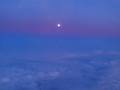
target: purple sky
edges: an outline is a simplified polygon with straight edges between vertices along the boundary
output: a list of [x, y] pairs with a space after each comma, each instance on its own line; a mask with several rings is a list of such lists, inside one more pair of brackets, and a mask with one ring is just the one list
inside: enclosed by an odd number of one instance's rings
[[[0, 31], [11, 32], [23, 32], [39, 34], [45, 34], [56, 35], [60, 34], [65, 35], [72, 35], [93, 36], [120, 36], [120, 1], [118, 0], [90, 0], [92, 1], [84, 0], [36, 0], [11, 0], [13, 1], [5, 0], [1, 0], [0, 3], [0, 27]], [[57, 28], [57, 24], [59, 23], [62, 25], [61, 28]]]

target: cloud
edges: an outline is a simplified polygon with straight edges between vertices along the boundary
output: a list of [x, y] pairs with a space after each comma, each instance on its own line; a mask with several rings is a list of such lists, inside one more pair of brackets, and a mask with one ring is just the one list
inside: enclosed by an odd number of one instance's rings
[[49, 72], [49, 74], [50, 76], [55, 78], [60, 76], [60, 72], [56, 72], [58, 71], [54, 72]]
[[120, 69], [119, 71], [120, 65], [120, 58], [119, 60], [115, 60], [111, 61], [111, 62], [108, 69], [107, 70], [101, 78], [96, 88], [98, 89], [96, 90], [119, 90], [120, 88], [120, 76], [119, 78], [120, 74]]
[[7, 83], [11, 81], [9, 78], [5, 77], [3, 77], [0, 81], [0, 82], [5, 83]]
[[0, 56], [1, 60], [9, 60], [13, 59], [18, 60], [23, 60], [38, 61], [58, 61], [56, 62], [63, 61], [68, 61], [66, 60], [70, 61], [68, 60], [81, 59], [79, 60], [84, 59], [90, 58], [88, 59], [92, 58], [96, 58], [97, 56], [104, 57], [102, 56], [107, 57], [111, 57], [111, 56], [119, 58], [120, 56], [120, 52], [118, 51], [109, 51], [95, 50], [97, 51], [85, 52], [64, 52], [66, 51], [61, 52], [57, 51], [53, 52], [43, 52], [45, 53], [37, 52], [16, 52], [4, 53], [0, 53]]
[[[2, 83], [5, 83], [14, 87], [15, 87], [17, 83], [18, 86], [16, 87], [21, 87], [22, 85], [28, 87], [32, 87], [32, 84], [35, 89], [36, 85], [36, 82], [39, 81], [41, 86], [43, 85], [44, 86], [54, 84], [53, 82], [57, 82], [61, 84], [63, 83], [64, 85], [62, 86], [69, 86], [70, 84], [68, 80], [68, 78], [73, 79], [74, 83], [75, 81], [77, 85], [80, 86], [80, 84], [84, 86], [91, 85], [91, 87], [95, 88], [102, 90], [108, 90], [112, 88], [112, 85], [115, 89], [116, 88], [119, 90], [120, 81], [119, 74], [120, 58], [119, 51], [111, 51], [95, 50], [97, 51], [85, 52], [71, 52], [67, 51], [59, 52], [55, 51], [55, 52], [35, 53], [34, 52], [20, 53], [9, 53], [5, 54], [1, 53], [0, 56], [3, 60], [7, 59], [8, 60], [15, 58], [19, 61], [13, 62], [11, 62], [15, 64], [12, 64], [9, 68], [10, 61], [8, 62], [5, 61], [7, 67], [0, 68], [1, 69], [0, 79], [0, 85], [1, 87]], [[110, 58], [107, 59], [110, 60], [111, 57], [112, 55], [112, 61], [107, 61], [103, 60], [103, 58], [98, 60], [97, 57], [105, 57], [110, 57]], [[63, 78], [67, 83], [62, 82], [61, 78]], [[87, 59], [85, 58], [90, 59], [86, 62], [82, 62]], [[40, 62], [39, 61], [45, 61], [45, 64]], [[119, 58], [115, 59], [114, 56], [116, 57], [117, 56]], [[75, 62], [79, 60], [81, 62]], [[37, 61], [39, 62], [35, 63], [33, 62]], [[93, 89], [89, 88], [91, 89], [89, 90], [95, 90]], [[21, 62], [22, 62], [22, 64], [18, 63]], [[64, 63], [59, 63], [59, 62], [63, 62]], [[28, 63], [24, 65], [23, 64], [25, 63]], [[47, 62], [50, 61], [50, 63]], [[78, 81], [78, 82], [76, 81], [77, 79]], [[5, 86], [6, 85], [2, 86], [5, 87]], [[69, 88], [65, 89], [67, 90]], [[22, 66], [17, 66], [20, 65]], [[31, 68], [34, 67], [36, 68]], [[59, 80], [57, 81], [54, 80]], [[95, 83], [90, 83], [93, 82]], [[32, 64], [31, 62], [32, 60]], [[52, 65], [51, 63], [52, 61]], [[87, 85], [86, 83], [87, 81]]]

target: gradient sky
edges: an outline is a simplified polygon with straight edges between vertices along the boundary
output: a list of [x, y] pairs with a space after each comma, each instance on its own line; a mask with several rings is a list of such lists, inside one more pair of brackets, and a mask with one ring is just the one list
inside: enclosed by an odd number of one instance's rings
[[[92, 36], [116, 36], [120, 36], [120, 1], [118, 0], [0, 0], [0, 31], [5, 32], [23, 32], [39, 34], [52, 34], [57, 35], [55, 34], [72, 35], [76, 35], [81, 36], [79, 35], [87, 36], [91, 35]], [[59, 23], [62, 25], [61, 28], [57, 28], [57, 26], [55, 26]]]
[[[120, 0], [0, 0], [0, 90], [53, 90], [100, 90], [120, 90], [120, 28]], [[57, 27], [57, 24], [61, 24], [61, 27]], [[41, 89], [41, 84], [43, 88]]]

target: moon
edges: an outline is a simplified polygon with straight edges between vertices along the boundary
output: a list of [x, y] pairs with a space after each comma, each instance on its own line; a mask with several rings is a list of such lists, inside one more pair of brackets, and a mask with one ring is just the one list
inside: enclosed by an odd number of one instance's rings
[[57, 32], [63, 32], [64, 31], [63, 28], [62, 24], [58, 23], [57, 26]]
[[57, 24], [57, 27], [60, 28], [61, 26], [61, 24]]

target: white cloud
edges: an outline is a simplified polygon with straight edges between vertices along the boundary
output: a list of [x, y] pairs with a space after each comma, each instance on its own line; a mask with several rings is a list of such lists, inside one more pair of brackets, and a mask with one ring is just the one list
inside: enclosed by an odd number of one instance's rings
[[10, 78], [6, 77], [3, 77], [1, 80], [2, 83], [7, 83], [11, 81]]
[[49, 72], [49, 74], [50, 76], [55, 78], [59, 76], [60, 76], [60, 72], [56, 72], [58, 71], [54, 72]]

